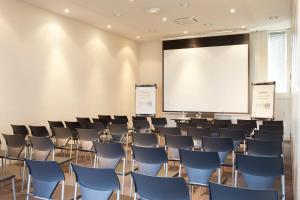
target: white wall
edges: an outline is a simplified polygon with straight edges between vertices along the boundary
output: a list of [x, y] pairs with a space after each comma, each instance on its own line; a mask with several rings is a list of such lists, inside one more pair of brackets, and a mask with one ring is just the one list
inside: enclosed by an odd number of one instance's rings
[[298, 1], [294, 0], [293, 10], [292, 39], [292, 92], [291, 96], [292, 100], [292, 116], [291, 120], [292, 126], [292, 152], [293, 174], [293, 184], [294, 200], [300, 200], [300, 190], [299, 192], [300, 174], [299, 170], [300, 162], [300, 146], [299, 148], [300, 138], [299, 134], [300, 132], [300, 75], [300, 57], [299, 59], [300, 51], [300, 17], [299, 13], [300, 9], [300, 5]]
[[11, 132], [10, 124], [33, 124], [38, 125], [47, 124], [47, 120], [74, 120], [76, 116], [85, 116], [94, 117], [100, 114], [134, 114], [134, 102], [135, 86], [138, 76], [138, 43], [70, 19], [63, 16], [59, 16], [17, 0], [0, 0], [0, 131], [6, 133]]
[[[158, 98], [157, 96], [158, 104], [157, 111], [158, 115], [165, 115], [170, 118], [178, 117], [181, 113], [177, 114], [173, 113], [162, 113], [162, 46], [162, 42], [158, 40], [157, 41], [145, 42], [140, 43], [139, 54], [139, 61], [140, 65], [139, 76], [139, 81], [141, 84], [146, 83], [158, 83]], [[250, 84], [253, 82], [264, 82], [268, 81], [268, 49], [268, 31], [259, 31], [261, 32], [250, 33], [250, 67], [249, 78]], [[285, 120], [285, 138], [287, 141], [290, 137], [290, 94], [288, 93], [286, 94], [276, 94], [275, 105], [275, 118], [279, 120]], [[228, 117], [233, 119], [233, 122], [237, 118], [249, 118], [249, 116], [231, 116], [225, 116], [220, 118], [224, 118]], [[251, 106], [251, 89], [250, 92], [250, 100], [249, 102]]]

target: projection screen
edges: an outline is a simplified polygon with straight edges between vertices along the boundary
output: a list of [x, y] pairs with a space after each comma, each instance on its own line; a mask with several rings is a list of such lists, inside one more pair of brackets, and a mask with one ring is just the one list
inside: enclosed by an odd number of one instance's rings
[[213, 46], [192, 48], [170, 49], [164, 50], [164, 68], [163, 72], [164, 84], [163, 88], [164, 92], [164, 111], [210, 112], [229, 113], [248, 113], [248, 44], [233, 44], [235, 45]]

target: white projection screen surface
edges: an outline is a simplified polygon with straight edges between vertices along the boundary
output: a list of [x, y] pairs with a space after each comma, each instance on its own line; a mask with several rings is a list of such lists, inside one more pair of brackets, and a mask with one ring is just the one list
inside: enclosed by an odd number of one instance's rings
[[248, 44], [237, 44], [239, 45], [217, 46], [164, 50], [164, 111], [210, 112], [231, 113], [248, 113]]

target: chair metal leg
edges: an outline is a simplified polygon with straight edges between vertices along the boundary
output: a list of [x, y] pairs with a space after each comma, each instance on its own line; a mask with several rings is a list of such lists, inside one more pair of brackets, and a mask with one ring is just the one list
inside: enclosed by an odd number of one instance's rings
[[134, 196], [134, 200], [138, 199], [137, 198], [137, 194], [135, 192]]
[[28, 177], [27, 188], [26, 196], [26, 200], [29, 200], [30, 188], [30, 182], [31, 176], [29, 173]]
[[235, 174], [235, 153], [233, 150], [232, 155], [232, 186], [234, 186], [234, 181], [233, 181], [235, 176], [234, 172]]
[[237, 185], [238, 173], [238, 172], [239, 171], [235, 170], [235, 174], [234, 183], [234, 187], [237, 187], [238, 183]]
[[64, 200], [64, 187], [65, 181], [62, 181], [61, 185], [62, 183], [61, 196], [61, 200]]
[[120, 200], [120, 190], [118, 190], [117, 193], [117, 200]]
[[[130, 190], [130, 198], [132, 196], [133, 184], [133, 179], [131, 176]], [[135, 171], [134, 170], [134, 165], [135, 161], [133, 158], [132, 161], [131, 172]]]
[[181, 177], [181, 173], [182, 167], [181, 162], [179, 165], [179, 172], [178, 176]]
[[193, 187], [194, 186], [190, 185], [189, 186], [190, 200], [194, 199], [193, 198]]
[[122, 178], [122, 187], [121, 192], [123, 196], [124, 193], [124, 188], [125, 178], [125, 174], [126, 160], [125, 161], [126, 158], [123, 159], [123, 163]]
[[218, 180], [218, 184], [221, 184], [221, 168], [218, 168], [217, 171]]
[[75, 182], [74, 189], [74, 200], [78, 199], [77, 198], [77, 182]]
[[12, 187], [13, 195], [13, 199], [16, 200], [16, 195], [15, 186], [15, 182], [13, 177], [12, 180]]
[[21, 191], [25, 190], [24, 189], [24, 185], [25, 177], [26, 169], [26, 165], [25, 161], [23, 161], [23, 165], [22, 176]]
[[287, 199], [285, 197], [285, 175], [282, 175], [281, 178], [281, 184], [282, 196], [282, 200], [283, 200]]

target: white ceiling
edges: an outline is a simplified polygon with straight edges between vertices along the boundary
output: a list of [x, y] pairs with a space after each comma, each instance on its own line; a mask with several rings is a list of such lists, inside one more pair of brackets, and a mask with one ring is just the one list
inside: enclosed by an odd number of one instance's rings
[[[109, 31], [122, 35], [128, 38], [135, 39], [139, 35], [141, 40], [149, 40], [182, 35], [184, 31], [188, 31], [188, 34], [207, 34], [215, 32], [228, 32], [225, 30], [232, 30], [241, 31], [242, 25], [246, 26], [247, 31], [262, 30], [281, 29], [290, 28], [291, 18], [291, 0], [22, 0], [50, 11], [70, 17]], [[194, 17], [198, 22], [193, 24], [185, 25], [179, 25], [174, 22], [175, 18]], [[160, 13], [149, 14], [144, 11], [150, 8], [157, 8], [161, 9]], [[279, 16], [279, 19], [273, 20], [268, 19], [272, 16]], [[230, 12], [231, 7], [237, 11], [233, 14]], [[69, 9], [71, 13], [64, 13], [65, 8]], [[182, 7], [183, 3], [188, 3], [189, 7]], [[113, 15], [117, 13], [122, 15], [118, 17]], [[161, 19], [164, 17], [168, 18], [165, 22]], [[108, 24], [111, 25], [111, 29], [106, 28]]]

